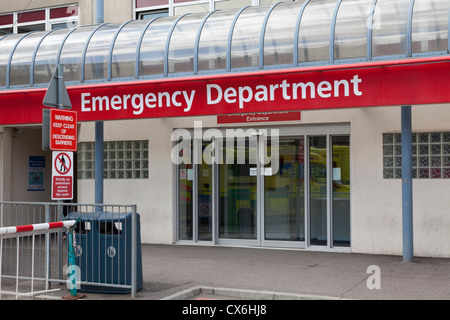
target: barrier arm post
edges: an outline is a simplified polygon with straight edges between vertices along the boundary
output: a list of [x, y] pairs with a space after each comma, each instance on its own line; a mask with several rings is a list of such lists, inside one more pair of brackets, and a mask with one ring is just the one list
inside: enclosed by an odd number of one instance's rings
[[68, 238], [69, 243], [68, 254], [68, 285], [70, 292], [70, 296], [64, 297], [62, 299], [71, 300], [82, 299], [86, 295], [77, 293], [77, 281], [79, 278], [79, 270], [76, 265], [76, 251], [77, 249], [75, 233], [75, 229], [80, 219], [78, 219], [73, 226], [67, 228]]

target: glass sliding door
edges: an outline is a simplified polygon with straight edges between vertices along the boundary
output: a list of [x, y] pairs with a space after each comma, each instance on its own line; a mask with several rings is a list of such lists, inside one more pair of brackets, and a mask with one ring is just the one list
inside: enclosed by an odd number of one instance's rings
[[350, 135], [323, 135], [325, 136], [309, 137], [309, 182], [309, 201], [308, 205], [309, 211], [309, 245], [314, 246], [326, 246], [330, 248], [337, 247], [350, 247]]
[[333, 237], [333, 247], [350, 247], [350, 136], [334, 136], [332, 139], [332, 165], [333, 169], [332, 178], [332, 220], [333, 227], [332, 231]]
[[[198, 227], [197, 234], [198, 241], [212, 241], [212, 214], [213, 210], [212, 197], [212, 184], [213, 186], [212, 177], [213, 173], [211, 164], [206, 163], [203, 156], [200, 164], [197, 165], [197, 206], [196, 204], [197, 212], [197, 223]], [[211, 142], [202, 142], [201, 145], [202, 154]]]
[[321, 136], [319, 137], [309, 137], [309, 223], [309, 237], [310, 245], [315, 245], [326, 246], [328, 242], [328, 220], [327, 197], [327, 136]]
[[222, 143], [222, 148], [223, 160], [219, 167], [219, 239], [236, 239], [257, 240], [257, 180], [258, 176], [257, 172], [256, 155], [256, 138], [254, 139], [245, 139], [245, 141], [228, 141]]
[[[319, 250], [326, 248], [347, 251], [351, 244], [350, 217], [350, 137], [348, 128], [339, 126], [332, 127], [325, 126], [316, 128], [304, 127], [302, 135], [299, 128], [291, 128], [275, 139], [258, 131], [245, 131], [245, 138], [224, 139], [224, 135], [219, 138], [208, 141], [197, 140], [181, 145], [178, 155], [184, 161], [176, 166], [177, 207], [177, 240], [196, 242], [207, 241], [213, 244], [303, 248], [314, 247]], [[263, 164], [258, 160], [264, 158]]]
[[185, 147], [178, 150], [180, 161], [181, 163], [177, 166], [178, 186], [178, 240], [193, 240], [193, 177], [192, 152], [192, 145], [189, 141], [189, 147]]
[[[304, 212], [304, 165], [305, 161], [304, 148], [304, 137], [300, 138], [281, 138], [279, 141], [279, 159], [278, 168], [269, 167], [265, 168], [264, 177], [264, 240], [293, 241], [305, 241]], [[268, 151], [270, 154], [272, 146], [268, 141]]]

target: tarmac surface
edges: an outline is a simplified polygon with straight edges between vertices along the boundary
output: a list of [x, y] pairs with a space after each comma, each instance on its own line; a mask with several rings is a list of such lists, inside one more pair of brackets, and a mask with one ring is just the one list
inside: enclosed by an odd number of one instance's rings
[[[133, 299], [130, 294], [110, 294], [84, 293], [84, 298], [79, 300], [274, 300], [297, 300], [304, 299], [323, 300], [327, 299], [338, 300], [450, 300], [450, 259], [440, 258], [425, 258], [415, 257], [412, 263], [404, 263], [401, 256], [375, 255], [351, 253], [319, 252], [304, 250], [180, 245], [152, 245], [142, 244], [143, 287]], [[59, 285], [62, 290], [43, 296], [49, 299], [60, 299], [71, 294], [64, 285]]]
[[[143, 245], [142, 247], [143, 277], [143, 289], [137, 292], [135, 300], [159, 300], [163, 299], [188, 300], [206, 300], [210, 299], [229, 300], [237, 299], [248, 300], [348, 299], [367, 300], [450, 300], [450, 259], [440, 258], [425, 258], [415, 257], [412, 263], [404, 263], [401, 256], [375, 255], [351, 253], [323, 252], [316, 252], [304, 250], [294, 250], [209, 246], [173, 245]], [[87, 293], [83, 300], [130, 300], [132, 295], [101, 294]], [[68, 295], [68, 289], [62, 289], [60, 295]]]

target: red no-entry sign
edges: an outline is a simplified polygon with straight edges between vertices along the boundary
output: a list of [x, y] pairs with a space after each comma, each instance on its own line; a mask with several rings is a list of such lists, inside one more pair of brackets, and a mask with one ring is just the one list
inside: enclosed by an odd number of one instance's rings
[[50, 109], [50, 149], [60, 151], [77, 151], [77, 111], [72, 111], [60, 109]]

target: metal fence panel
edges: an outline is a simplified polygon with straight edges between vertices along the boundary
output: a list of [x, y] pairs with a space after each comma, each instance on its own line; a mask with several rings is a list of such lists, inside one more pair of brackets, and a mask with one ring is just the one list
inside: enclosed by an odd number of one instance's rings
[[[81, 291], [107, 293], [131, 293], [133, 298], [142, 285], [142, 264], [140, 250], [140, 239], [139, 216], [136, 209], [136, 205], [109, 205], [58, 203], [0, 202], [0, 228], [3, 227], [60, 221], [67, 219], [79, 220], [75, 232], [77, 266], [80, 272], [78, 284]], [[49, 283], [67, 283], [68, 249], [68, 238], [61, 232], [24, 236], [2, 240], [1, 271], [2, 279], [14, 279], [17, 275], [25, 282], [32, 279], [44, 281], [48, 279]]]

